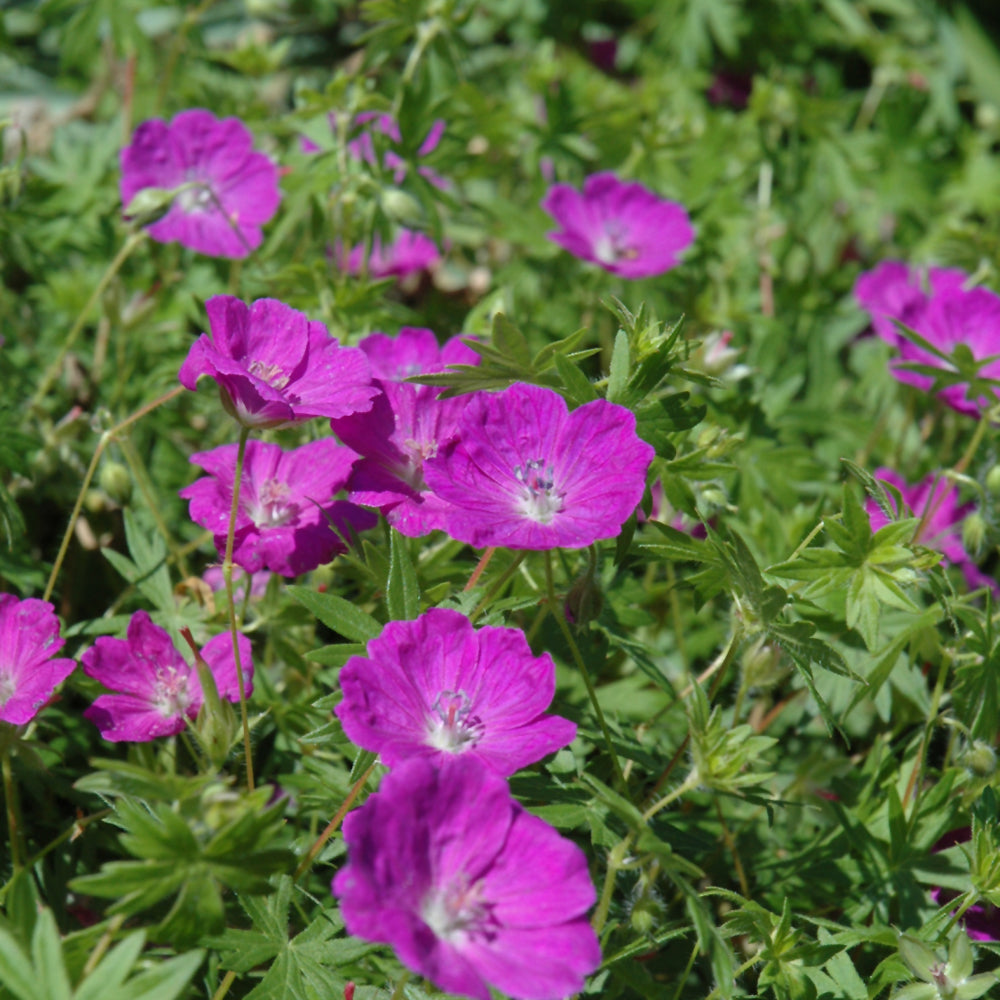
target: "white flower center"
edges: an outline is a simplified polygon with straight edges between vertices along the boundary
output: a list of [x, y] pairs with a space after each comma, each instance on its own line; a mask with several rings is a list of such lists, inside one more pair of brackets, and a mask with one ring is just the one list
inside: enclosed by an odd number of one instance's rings
[[490, 911], [491, 907], [482, 897], [482, 883], [478, 881], [469, 885], [464, 876], [460, 876], [452, 885], [433, 888], [422, 901], [420, 912], [422, 918], [438, 938], [454, 943], [460, 943], [473, 937], [481, 937], [488, 940], [495, 936], [492, 926], [493, 920]]
[[188, 675], [179, 673], [174, 667], [165, 668], [157, 667], [152, 702], [153, 707], [158, 711], [163, 718], [169, 718], [185, 714], [192, 702], [192, 696], [188, 689]]
[[514, 475], [523, 488], [517, 504], [519, 511], [529, 519], [545, 525], [549, 524], [563, 508], [564, 494], [554, 487], [554, 470], [551, 464], [546, 468], [542, 459], [536, 459], [527, 462], [525, 467], [517, 466], [514, 470]]
[[263, 482], [257, 492], [257, 501], [249, 511], [251, 519], [256, 526], [263, 529], [280, 527], [295, 519], [299, 511], [298, 505], [290, 499], [290, 490], [286, 484], [275, 479], [268, 479]]
[[184, 211], [189, 213], [208, 211], [216, 207], [217, 202], [210, 186], [195, 178], [189, 176], [188, 181], [192, 186], [180, 192], [176, 200]]
[[623, 260], [631, 260], [639, 257], [639, 251], [628, 243], [629, 235], [628, 229], [617, 220], [606, 220], [602, 230], [594, 244], [594, 253], [598, 260], [607, 264], [613, 264]]
[[13, 677], [6, 673], [0, 672], [0, 707], [6, 704], [13, 696], [15, 692], [15, 685]]
[[290, 378], [278, 365], [271, 363], [265, 363], [258, 360], [252, 360], [248, 366], [248, 372], [256, 378], [264, 382], [272, 388], [280, 392], [288, 385]]
[[464, 691], [443, 690], [439, 694], [432, 707], [433, 714], [429, 717], [426, 741], [428, 745], [443, 751], [458, 754], [467, 750], [480, 741], [485, 731], [485, 727], [480, 718], [471, 714], [471, 701]]

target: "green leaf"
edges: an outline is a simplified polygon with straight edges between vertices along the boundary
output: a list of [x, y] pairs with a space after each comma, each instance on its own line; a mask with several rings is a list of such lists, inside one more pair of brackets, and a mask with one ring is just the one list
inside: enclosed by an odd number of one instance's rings
[[391, 620], [415, 619], [419, 613], [420, 607], [419, 586], [416, 571], [409, 550], [409, 540], [394, 529], [390, 529], [390, 559], [386, 597], [387, 609]]
[[380, 634], [383, 628], [382, 624], [350, 602], [336, 595], [330, 594], [321, 594], [305, 586], [290, 586], [285, 589], [297, 601], [305, 607], [325, 625], [351, 641], [366, 643]]
[[617, 332], [612, 354], [608, 379], [606, 397], [609, 402], [619, 403], [625, 392], [631, 365], [628, 336], [623, 329]]
[[573, 404], [580, 405], [598, 399], [599, 395], [595, 387], [577, 366], [561, 354], [555, 354], [554, 359], [556, 370], [565, 388], [566, 395]]
[[32, 957], [35, 970], [35, 997], [41, 996], [48, 1000], [69, 1000], [71, 993], [70, 984], [62, 952], [62, 941], [51, 910], [45, 907], [38, 917], [32, 939]]
[[113, 995], [129, 974], [141, 954], [145, 944], [145, 931], [139, 930], [128, 935], [108, 952], [97, 966], [77, 987], [73, 995], [73, 1000], [108, 1000], [108, 994]]
[[39, 1000], [37, 979], [30, 960], [12, 934], [0, 926], [0, 982], [20, 1000]]

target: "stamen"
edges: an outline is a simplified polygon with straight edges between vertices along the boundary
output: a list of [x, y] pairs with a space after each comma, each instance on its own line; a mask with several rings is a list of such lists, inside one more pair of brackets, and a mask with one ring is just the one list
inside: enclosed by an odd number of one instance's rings
[[433, 715], [428, 721], [427, 743], [437, 749], [454, 753], [461, 753], [478, 743], [485, 731], [485, 727], [479, 717], [471, 714], [471, 699], [462, 691], [442, 690], [432, 706]]
[[288, 384], [290, 377], [278, 365], [271, 363], [265, 363], [254, 359], [248, 366], [249, 373], [278, 391], [283, 390]]
[[549, 524], [562, 509], [564, 494], [554, 488], [554, 468], [551, 464], [546, 467], [542, 459], [535, 459], [527, 462], [524, 468], [516, 465], [513, 476], [526, 488], [519, 499], [518, 508], [523, 515], [542, 524]]

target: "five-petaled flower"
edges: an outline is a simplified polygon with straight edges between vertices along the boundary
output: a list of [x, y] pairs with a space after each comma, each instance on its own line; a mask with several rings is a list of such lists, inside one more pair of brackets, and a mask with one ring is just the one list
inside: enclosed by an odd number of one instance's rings
[[678, 265], [678, 255], [691, 244], [695, 235], [687, 213], [679, 203], [663, 199], [638, 182], [623, 182], [610, 172], [602, 172], [587, 177], [582, 192], [566, 184], [554, 184], [540, 204], [562, 228], [547, 234], [551, 239], [579, 258], [595, 263], [610, 272], [628, 279], [638, 279], [661, 274]]
[[56, 686], [70, 674], [76, 665], [73, 659], [52, 657], [65, 645], [59, 634], [59, 623], [52, 604], [33, 598], [19, 600], [11, 594], [0, 594], [0, 723], [22, 725], [30, 721], [51, 696]]
[[364, 354], [356, 348], [341, 347], [320, 322], [311, 322], [304, 314], [275, 299], [260, 299], [249, 306], [233, 296], [221, 295], [208, 299], [206, 306], [212, 335], [203, 334], [192, 346], [179, 372], [179, 381], [193, 391], [199, 377], [206, 374], [219, 384], [225, 407], [243, 426], [272, 427], [319, 417], [338, 417], [369, 409], [378, 390], [371, 383], [369, 366]]
[[[962, 523], [976, 505], [971, 503], [960, 506], [957, 486], [949, 483], [943, 476], [930, 474], [911, 487], [893, 469], [879, 468], [874, 472], [875, 478], [898, 489], [904, 505], [920, 520], [913, 542], [940, 551], [945, 561], [961, 569], [969, 585], [973, 587], [990, 586], [995, 589], [996, 582], [980, 570], [963, 545], [962, 536]], [[870, 498], [865, 501], [872, 532], [877, 531], [891, 521], [875, 501]], [[898, 511], [898, 516], [904, 516], [904, 511]]]
[[878, 335], [892, 345], [897, 347], [904, 339], [893, 321], [898, 321], [913, 329], [919, 324], [921, 316], [932, 296], [951, 290], [959, 290], [969, 276], [961, 270], [932, 267], [926, 268], [912, 267], [901, 261], [884, 261], [875, 268], [859, 275], [854, 287], [854, 296], [859, 305], [871, 315], [872, 325]]
[[511, 797], [505, 780], [474, 760], [464, 756], [437, 767], [425, 759], [413, 759], [384, 776], [379, 791], [343, 821], [349, 861], [332, 882], [348, 932], [364, 939], [391, 944], [402, 962], [444, 990], [480, 1000], [490, 1000], [489, 986], [517, 1000], [558, 1000], [583, 989], [584, 980], [600, 963], [599, 941], [584, 915], [596, 898], [583, 852], [542, 820], [524, 811]]
[[158, 118], [143, 122], [135, 131], [131, 144], [121, 151], [121, 199], [127, 208], [138, 193], [147, 189], [176, 192], [165, 216], [148, 226], [149, 235], [161, 242], [177, 241], [188, 248], [212, 256], [243, 258], [262, 242], [261, 226], [274, 216], [280, 200], [276, 167], [266, 155], [253, 151], [253, 137], [244, 124], [235, 118], [219, 120], [207, 110], [195, 109], [178, 113], [169, 124]]
[[617, 536], [642, 497], [654, 449], [637, 436], [635, 416], [624, 407], [597, 399], [569, 412], [563, 397], [551, 389], [518, 383], [500, 393], [481, 393], [469, 401], [456, 438], [423, 464], [427, 487], [450, 505], [443, 527], [450, 536], [476, 546], [495, 546], [519, 549], [582, 548], [598, 540]]
[[370, 412], [336, 419], [330, 424], [339, 438], [362, 456], [353, 471], [348, 485], [351, 501], [380, 509], [391, 525], [404, 534], [415, 538], [443, 525], [443, 503], [427, 488], [423, 478], [423, 462], [454, 436], [460, 416], [467, 405], [469, 396], [439, 400], [440, 389], [402, 381], [409, 376], [438, 372], [453, 364], [478, 364], [479, 356], [456, 336], [440, 347], [432, 330], [404, 327], [395, 338], [376, 332], [358, 343], [369, 359], [375, 383], [381, 390]]
[[[358, 455], [328, 438], [286, 452], [279, 445], [252, 440], [247, 442], [234, 537], [233, 562], [252, 574], [265, 569], [290, 578], [316, 568], [346, 549], [341, 537], [374, 526], [377, 517], [346, 501], [332, 499], [343, 488]], [[189, 500], [191, 520], [212, 532], [220, 557], [225, 550], [232, 501], [238, 445], [232, 444], [192, 455], [190, 460], [210, 473], [179, 492], [181, 497]]]
[[417, 755], [437, 760], [453, 756], [474, 757], [505, 777], [572, 742], [577, 727], [562, 717], [544, 714], [555, 693], [555, 666], [549, 654], [534, 657], [521, 630], [489, 626], [476, 631], [467, 617], [451, 609], [432, 608], [413, 621], [390, 621], [380, 635], [368, 643], [368, 657], [353, 656], [341, 670], [339, 681], [345, 697], [335, 710], [348, 737], [360, 747], [378, 753], [385, 766], [394, 767]]
[[[205, 696], [197, 670], [177, 650], [166, 631], [152, 622], [147, 612], [138, 610], [130, 619], [126, 640], [103, 636], [81, 656], [81, 665], [85, 673], [116, 693], [101, 695], [83, 715], [96, 724], [105, 740], [139, 742], [179, 733], [185, 728], [186, 719], [195, 720]], [[225, 632], [209, 640], [200, 652], [213, 677], [220, 697], [235, 702], [239, 700], [239, 685], [231, 635]], [[253, 669], [250, 641], [240, 634], [238, 642], [246, 695], [251, 694]]]
[[365, 271], [370, 279], [375, 280], [391, 277], [401, 280], [411, 275], [430, 269], [440, 260], [441, 254], [435, 242], [422, 233], [402, 228], [390, 243], [384, 243], [376, 233], [366, 256], [366, 245], [358, 244], [347, 253], [340, 251], [338, 264], [349, 274], [358, 275]]

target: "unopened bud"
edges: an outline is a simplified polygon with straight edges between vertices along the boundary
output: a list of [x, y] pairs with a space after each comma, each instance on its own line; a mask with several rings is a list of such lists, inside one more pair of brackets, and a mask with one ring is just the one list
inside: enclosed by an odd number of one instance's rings
[[963, 546], [968, 554], [973, 557], [978, 556], [982, 550], [987, 534], [987, 525], [982, 515], [977, 512], [973, 512], [964, 520], [962, 531], [962, 538]]
[[113, 461], [105, 461], [102, 466], [99, 478], [99, 485], [109, 498], [119, 505], [124, 506], [128, 504], [132, 495], [133, 485], [132, 478], [128, 469], [120, 463]]
[[744, 684], [747, 688], [768, 688], [779, 682], [788, 671], [781, 649], [775, 644], [759, 639], [743, 654], [742, 661]]
[[990, 495], [994, 497], [1000, 497], [1000, 465], [996, 465], [991, 468], [987, 474], [985, 482], [986, 488]]
[[416, 200], [406, 192], [397, 188], [388, 188], [383, 191], [381, 197], [382, 205], [387, 215], [393, 220], [402, 224], [411, 224], [419, 220], [422, 214], [420, 207]]
[[154, 224], [166, 215], [171, 209], [175, 195], [173, 190], [150, 187], [141, 190], [135, 195], [124, 209], [124, 214], [127, 219], [142, 227]]
[[962, 763], [976, 778], [990, 778], [997, 772], [997, 761], [996, 754], [992, 747], [985, 742], [976, 740], [972, 743], [962, 756]]
[[634, 904], [630, 913], [630, 922], [633, 930], [642, 935], [650, 935], [661, 919], [661, 907], [655, 898], [648, 894], [643, 894]]

